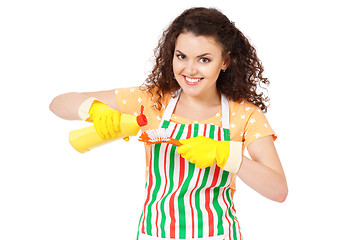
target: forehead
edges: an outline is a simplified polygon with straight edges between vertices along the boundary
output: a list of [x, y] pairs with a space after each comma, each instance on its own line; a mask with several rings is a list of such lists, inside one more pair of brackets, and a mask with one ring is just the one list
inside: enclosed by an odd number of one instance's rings
[[178, 50], [186, 54], [193, 55], [198, 55], [206, 53], [208, 53], [216, 55], [222, 54], [222, 47], [220, 43], [216, 41], [216, 38], [212, 36], [197, 36], [190, 32], [185, 32], [187, 33], [181, 33], [178, 37], [175, 43], [175, 50]]

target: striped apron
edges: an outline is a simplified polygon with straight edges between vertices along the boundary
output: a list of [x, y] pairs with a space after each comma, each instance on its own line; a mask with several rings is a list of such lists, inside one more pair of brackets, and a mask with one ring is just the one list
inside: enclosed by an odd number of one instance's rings
[[[211, 167], [200, 169], [180, 156], [176, 150], [176, 146], [168, 144], [159, 143], [152, 145], [150, 156], [149, 172], [145, 189], [145, 201], [143, 211], [139, 223], [137, 239], [142, 240], [198, 239], [217, 240], [242, 240], [239, 224], [237, 219], [230, 187], [231, 181], [231, 174], [221, 169], [215, 164]], [[190, 138], [198, 136], [203, 136], [217, 140], [230, 141], [229, 118], [229, 111], [228, 100], [222, 95], [222, 128], [211, 124], [179, 124], [169, 121], [174, 110], [180, 94], [179, 93], [171, 99], [164, 113], [160, 126], [171, 132], [171, 137], [178, 139]]]

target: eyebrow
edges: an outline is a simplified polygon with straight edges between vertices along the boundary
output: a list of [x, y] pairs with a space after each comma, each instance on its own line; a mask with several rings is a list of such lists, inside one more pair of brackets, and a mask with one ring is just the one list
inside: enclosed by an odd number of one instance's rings
[[[213, 55], [210, 53], [206, 53], [202, 54], [196, 57], [198, 58], [203, 57], [207, 55]], [[185, 54], [179, 50], [177, 50], [175, 51], [183, 55], [187, 55]]]

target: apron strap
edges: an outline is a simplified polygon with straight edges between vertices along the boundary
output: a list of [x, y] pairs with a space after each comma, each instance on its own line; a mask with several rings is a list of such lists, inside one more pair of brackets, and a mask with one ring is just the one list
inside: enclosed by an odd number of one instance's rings
[[164, 121], [168, 121], [170, 120], [175, 108], [176, 104], [178, 101], [180, 94], [180, 89], [175, 92], [174, 93], [167, 106], [163, 114], [161, 122], [159, 126], [159, 129], [162, 126]]
[[229, 107], [228, 100], [222, 93], [221, 97], [222, 111], [222, 115], [221, 119], [222, 125], [221, 127], [227, 129], [229, 129], [230, 124], [229, 117]]

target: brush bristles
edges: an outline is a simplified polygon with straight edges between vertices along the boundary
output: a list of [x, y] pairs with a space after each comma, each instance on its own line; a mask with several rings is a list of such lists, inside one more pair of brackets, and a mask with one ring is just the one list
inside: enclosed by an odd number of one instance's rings
[[149, 142], [165, 142], [170, 140], [169, 134], [167, 130], [163, 128], [160, 129], [155, 129], [147, 130], [146, 133], [147, 133], [149, 138]]

